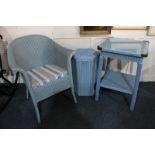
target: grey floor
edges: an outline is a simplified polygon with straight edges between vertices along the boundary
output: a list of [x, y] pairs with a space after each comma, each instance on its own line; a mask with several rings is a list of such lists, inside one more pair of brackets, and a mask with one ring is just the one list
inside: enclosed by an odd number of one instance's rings
[[[130, 96], [125, 94], [114, 91], [103, 89], [101, 92], [101, 96], [99, 102], [95, 102], [94, 97], [78, 97], [78, 104], [74, 104], [69, 90], [54, 96], [46, 100], [39, 103], [39, 107], [41, 112], [42, 123], [38, 126], [36, 119], [33, 106], [31, 99], [26, 100], [25, 95], [25, 87], [20, 84], [13, 99], [8, 106], [0, 115], [0, 128], [15, 129], [37, 129], [35, 128], [44, 129], [42, 128], [49, 129], [129, 129], [136, 129], [155, 128], [155, 83], [151, 82], [147, 83], [141, 83], [140, 86], [137, 101], [136, 107], [134, 112], [130, 112], [129, 110]], [[4, 102], [6, 98], [0, 95], [0, 103]]]

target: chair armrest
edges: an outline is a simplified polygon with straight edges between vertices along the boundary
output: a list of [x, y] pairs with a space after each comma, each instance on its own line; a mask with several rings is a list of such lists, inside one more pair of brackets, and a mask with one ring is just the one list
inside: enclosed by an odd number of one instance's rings
[[72, 57], [75, 53], [75, 51], [70, 49], [65, 48], [56, 43], [55, 44], [56, 53], [55, 53], [57, 61], [56, 60], [57, 65], [61, 66], [61, 67], [66, 69], [69, 70], [71, 69], [71, 61]]

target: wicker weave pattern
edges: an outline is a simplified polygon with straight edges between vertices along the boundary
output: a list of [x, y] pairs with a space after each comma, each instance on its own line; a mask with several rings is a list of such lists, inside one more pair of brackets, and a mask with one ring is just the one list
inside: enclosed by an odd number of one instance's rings
[[[19, 38], [16, 39], [9, 45], [8, 50], [8, 60], [10, 68], [15, 72], [20, 72], [32, 98], [36, 113], [38, 122], [40, 122], [40, 116], [37, 104], [38, 102], [43, 100], [49, 97], [66, 89], [71, 88], [74, 99], [75, 103], [76, 102], [76, 98], [74, 92], [73, 82], [72, 78], [71, 59], [74, 53], [74, 51], [65, 48], [59, 45], [49, 38], [41, 35], [28, 35], [30, 36], [26, 36]], [[67, 75], [63, 77], [46, 84], [44, 87], [38, 87], [35, 89], [33, 88], [30, 80], [28, 76], [27, 71], [38, 67], [47, 65], [51, 65], [52, 64], [58, 66], [67, 70]]]

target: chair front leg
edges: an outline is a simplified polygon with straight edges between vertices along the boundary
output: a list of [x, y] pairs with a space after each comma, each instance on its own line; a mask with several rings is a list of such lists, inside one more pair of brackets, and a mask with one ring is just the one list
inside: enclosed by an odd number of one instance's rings
[[77, 103], [77, 101], [75, 93], [74, 88], [71, 88], [72, 95], [75, 103]]
[[40, 114], [38, 106], [38, 103], [33, 103], [34, 105], [36, 115], [37, 119], [37, 121], [40, 125], [41, 121]]

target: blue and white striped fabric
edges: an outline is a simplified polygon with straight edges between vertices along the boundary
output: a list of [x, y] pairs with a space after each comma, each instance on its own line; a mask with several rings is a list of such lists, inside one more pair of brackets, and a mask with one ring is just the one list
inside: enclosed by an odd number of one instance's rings
[[30, 79], [32, 86], [33, 87], [43, 86], [48, 83], [54, 80], [56, 80], [63, 77], [67, 74], [67, 70], [64, 69], [52, 64], [53, 65], [47, 65], [38, 67], [31, 70], [27, 71], [27, 73]]

